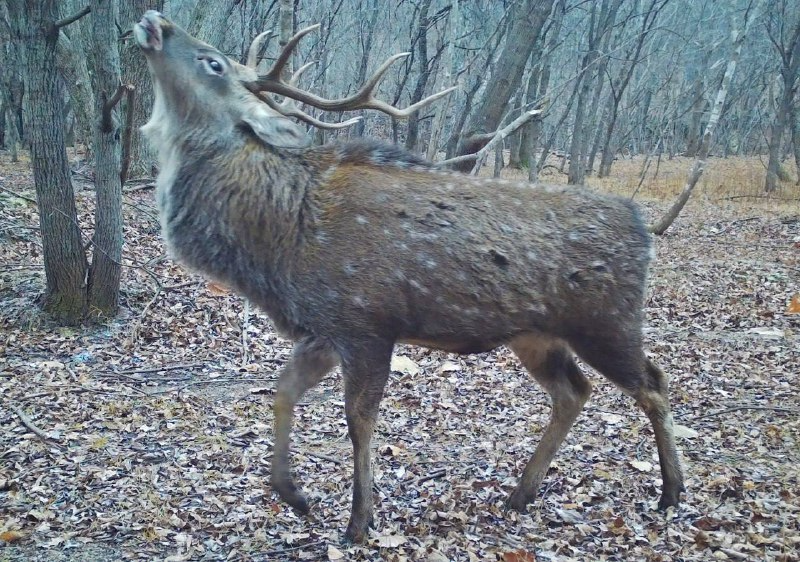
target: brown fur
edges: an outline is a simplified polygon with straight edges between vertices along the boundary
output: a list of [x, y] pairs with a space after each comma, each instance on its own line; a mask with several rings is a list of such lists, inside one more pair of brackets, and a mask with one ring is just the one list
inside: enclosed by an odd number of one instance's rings
[[[661, 506], [676, 505], [683, 484], [669, 413], [666, 378], [642, 353], [642, 308], [651, 243], [633, 203], [571, 187], [519, 184], [435, 171], [425, 162], [390, 145], [369, 140], [302, 149], [304, 133], [266, 107], [241, 85], [249, 72], [150, 11], [136, 33], [154, 74], [157, 95], [154, 116], [146, 128], [160, 151], [162, 166], [157, 189], [164, 234], [173, 254], [188, 266], [231, 286], [265, 310], [282, 333], [296, 341], [294, 354], [281, 376], [275, 403], [275, 447], [271, 478], [277, 494], [302, 513], [309, 507], [291, 477], [288, 456], [293, 410], [301, 395], [338, 363], [343, 368], [348, 429], [354, 448], [355, 476], [352, 514], [346, 537], [362, 541], [372, 518], [370, 441], [395, 342], [405, 342], [461, 353], [481, 352], [506, 343], [553, 398], [552, 418], [508, 505], [520, 510], [533, 499], [555, 453], [588, 398], [591, 387], [573, 360], [573, 351], [637, 400], [654, 424], [664, 483]], [[219, 59], [227, 69], [222, 77], [214, 74], [203, 57]]]

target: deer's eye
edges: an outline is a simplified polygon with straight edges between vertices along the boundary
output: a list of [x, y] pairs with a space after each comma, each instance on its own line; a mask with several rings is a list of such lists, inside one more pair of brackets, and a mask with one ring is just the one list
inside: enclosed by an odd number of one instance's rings
[[223, 75], [225, 68], [223, 64], [219, 61], [212, 57], [207, 55], [200, 55], [197, 60], [203, 61], [207, 68], [207, 72], [212, 73], [218, 75]]

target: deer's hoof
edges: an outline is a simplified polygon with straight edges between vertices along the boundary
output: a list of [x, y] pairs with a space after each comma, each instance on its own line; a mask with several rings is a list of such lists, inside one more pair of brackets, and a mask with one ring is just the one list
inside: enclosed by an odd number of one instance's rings
[[277, 493], [281, 499], [294, 509], [300, 515], [307, 516], [311, 509], [305, 496], [300, 492], [292, 481], [272, 481], [273, 488]]
[[527, 506], [529, 502], [529, 498], [517, 488], [506, 501], [506, 510], [512, 510], [521, 513], [525, 513], [527, 510]]
[[669, 493], [671, 492], [664, 491], [659, 501], [658, 508], [659, 511], [666, 511], [669, 507], [673, 507], [678, 508], [680, 501], [680, 488], [678, 491]]
[[361, 523], [356, 520], [351, 518], [344, 536], [344, 544], [362, 544], [366, 542], [368, 537], [368, 530], [372, 525], [372, 517]]

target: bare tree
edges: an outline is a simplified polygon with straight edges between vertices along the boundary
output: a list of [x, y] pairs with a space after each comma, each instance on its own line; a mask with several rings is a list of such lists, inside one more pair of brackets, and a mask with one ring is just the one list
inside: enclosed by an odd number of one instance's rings
[[95, 190], [96, 195], [95, 228], [92, 243], [93, 254], [88, 273], [88, 293], [89, 315], [105, 317], [116, 315], [118, 307], [123, 236], [121, 176], [120, 125], [114, 114], [114, 108], [129, 89], [121, 84], [120, 61], [115, 23], [117, 19], [117, 2], [110, 0], [91, 0], [91, 14], [89, 20], [92, 29], [90, 45], [93, 71], [93, 86], [97, 95], [94, 124]]
[[[486, 135], [494, 132], [500, 124], [509, 101], [520, 85], [525, 66], [534, 47], [544, 24], [552, 9], [554, 0], [521, 0], [512, 6], [509, 16], [510, 20], [505, 44], [498, 58], [503, 64], [494, 66], [491, 78], [488, 82], [481, 98], [471, 113], [469, 123], [466, 127], [466, 132], [459, 145], [458, 154], [463, 155], [475, 153], [486, 144], [491, 137]], [[467, 162], [456, 167], [463, 171], [469, 170], [472, 166]]]
[[747, 28], [749, 12], [748, 7], [741, 30], [733, 25], [732, 38], [733, 48], [708, 121], [705, 129], [696, 160], [688, 176], [683, 189], [676, 200], [664, 216], [648, 230], [655, 234], [661, 235], [672, 225], [689, 199], [696, 185], [704, 170], [714, 132], [727, 96], [728, 89], [733, 78], [740, 55]]
[[583, 184], [586, 175], [585, 161], [588, 139], [587, 112], [592, 111], [596, 104], [589, 104], [589, 96], [591, 88], [591, 79], [593, 75], [597, 76], [598, 84], [602, 84], [605, 62], [607, 58], [601, 55], [603, 50], [607, 49], [611, 31], [614, 25], [622, 0], [604, 0], [600, 3], [591, 3], [587, 47], [586, 53], [581, 62], [581, 68], [575, 86], [578, 91], [570, 150], [570, 162], [568, 176], [569, 184]]
[[776, 190], [782, 153], [781, 149], [784, 131], [792, 125], [792, 113], [794, 109], [794, 100], [798, 85], [798, 76], [800, 72], [800, 11], [793, 2], [791, 8], [786, 0], [780, 0], [771, 4], [766, 22], [766, 30], [769, 38], [780, 59], [780, 74], [782, 89], [775, 113], [775, 117], [771, 130], [769, 146], [769, 157], [765, 185], [765, 191], [770, 192]]
[[43, 303], [44, 309], [65, 324], [75, 324], [82, 319], [87, 306], [86, 283], [87, 266], [77, 216], [64, 139], [65, 124], [62, 86], [57, 72], [56, 49], [60, 28], [74, 21], [75, 15], [60, 20], [56, 0], [29, 0], [7, 4], [13, 36], [23, 48], [22, 73], [26, 84], [25, 113], [26, 128], [30, 130], [32, 161], [39, 213], [47, 285]]
[[9, 19], [4, 6], [0, 6], [0, 53], [4, 58], [4, 62], [0, 70], [0, 105], [2, 109], [0, 119], [4, 124], [3, 133], [5, 146], [10, 152], [12, 162], [18, 162], [18, 150], [21, 139], [22, 113], [22, 102], [24, 83], [20, 65], [21, 55], [20, 50], [22, 46], [13, 40], [13, 35], [9, 23]]
[[610, 82], [611, 93], [609, 97], [608, 112], [604, 135], [601, 161], [598, 176], [605, 177], [609, 175], [613, 159], [612, 136], [617, 124], [621, 101], [635, 70], [646, 39], [655, 25], [659, 13], [670, 0], [650, 0], [649, 6], [641, 15], [641, 25], [633, 47], [620, 67], [615, 79]]
[[[156, 165], [154, 154], [140, 132], [140, 128], [146, 123], [153, 104], [153, 88], [148, 76], [147, 64], [131, 40], [121, 44], [119, 48], [123, 83], [132, 85], [133, 89], [122, 101], [126, 114], [132, 114], [132, 120], [127, 124], [131, 135], [128, 152], [122, 156], [130, 176], [147, 176], [152, 174]], [[118, 28], [124, 31], [128, 31], [147, 9], [163, 10], [164, 0], [126, 0], [119, 3]]]
[[[428, 29], [432, 22], [429, 13], [432, 0], [422, 0], [419, 6], [416, 31], [414, 42], [416, 46], [416, 60], [418, 67], [418, 74], [416, 84], [411, 99], [411, 103], [415, 103], [423, 98], [426, 87], [431, 75], [431, 66], [432, 62], [429, 58], [428, 47]], [[419, 128], [420, 116], [416, 113], [409, 117], [405, 147], [412, 151], [416, 150], [419, 137]]]

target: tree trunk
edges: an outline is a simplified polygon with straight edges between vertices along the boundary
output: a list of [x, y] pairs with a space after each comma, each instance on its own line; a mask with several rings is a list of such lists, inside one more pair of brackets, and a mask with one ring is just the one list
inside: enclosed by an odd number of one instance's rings
[[12, 107], [8, 106], [5, 111], [6, 115], [5, 143], [10, 153], [11, 162], [15, 163], [19, 162], [19, 157], [18, 148], [20, 139], [16, 123], [16, 115]]
[[791, 116], [792, 120], [792, 135], [793, 151], [797, 174], [797, 180], [796, 184], [800, 186], [800, 116], [798, 116], [799, 109], [792, 112]]
[[[612, 136], [618, 119], [620, 103], [633, 75], [634, 70], [640, 59], [640, 54], [647, 36], [653, 28], [660, 12], [667, 2], [661, 0], [651, 0], [649, 10], [643, 15], [642, 26], [638, 35], [636, 44], [632, 52], [627, 58], [628, 62], [623, 64], [616, 80], [612, 85], [608, 110], [608, 120], [605, 130], [600, 167], [598, 173], [598, 177], [606, 177], [610, 174], [614, 153], [612, 146]], [[645, 101], [642, 105], [642, 128], [646, 130], [646, 119], [653, 92], [647, 90], [645, 97]]]
[[703, 136], [701, 129], [701, 124], [703, 115], [706, 109], [706, 100], [705, 96], [706, 82], [706, 78], [708, 74], [709, 59], [712, 54], [710, 48], [702, 56], [699, 68], [694, 66], [695, 77], [692, 89], [692, 102], [690, 114], [690, 120], [686, 132], [686, 141], [685, 156], [690, 157], [698, 156], [697, 155]]
[[[455, 52], [455, 44], [460, 25], [460, 9], [459, 0], [451, 0], [451, 10], [448, 17], [448, 42], [446, 58], [441, 75], [442, 84], [446, 87], [452, 86], [452, 77], [456, 75], [457, 67]], [[437, 151], [447, 115], [456, 94], [455, 93], [439, 101], [436, 108], [426, 155], [427, 160], [433, 161]]]
[[605, 0], [600, 6], [600, 13], [596, 16], [597, 3], [593, 3], [589, 28], [589, 40], [588, 51], [583, 60], [581, 73], [575, 86], [579, 91], [577, 98], [573, 131], [570, 147], [570, 162], [568, 172], [568, 183], [575, 185], [584, 183], [586, 172], [586, 154], [588, 146], [588, 134], [590, 118], [596, 107], [588, 106], [590, 92], [592, 84], [590, 78], [593, 72], [599, 82], [595, 89], [593, 98], [599, 98], [603, 77], [601, 68], [604, 64], [600, 59], [601, 46], [606, 43], [614, 22], [621, 0]]
[[[362, 53], [358, 73], [356, 79], [356, 88], [365, 82], [367, 76], [367, 72], [375, 31], [379, 10], [374, 0], [369, 0], [369, 8], [370, 13], [367, 22], [367, 29], [361, 28]], [[360, 137], [365, 134], [367, 122], [367, 113], [361, 111], [362, 119], [354, 126], [354, 135]]]
[[120, 62], [114, 23], [116, 19], [116, 3], [112, 0], [91, 0], [92, 11], [90, 17], [92, 22], [91, 51], [93, 62], [93, 88], [98, 92], [94, 123], [95, 178], [96, 200], [95, 223], [92, 260], [88, 276], [89, 307], [91, 316], [108, 317], [114, 316], [118, 310], [123, 235], [122, 206], [122, 195], [120, 179], [120, 133], [119, 120], [115, 118], [113, 105], [121, 99], [115, 95], [127, 90], [120, 86], [121, 77]]
[[[22, 141], [22, 102], [24, 87], [24, 80], [21, 74], [20, 62], [22, 57], [21, 50], [22, 46], [13, 40], [13, 36], [8, 35], [8, 29], [0, 24], [0, 35], [3, 39], [0, 53], [4, 58], [0, 73], [0, 96], [2, 96], [5, 114], [5, 144], [11, 153], [12, 162], [18, 162], [18, 146]], [[4, 17], [0, 10], [0, 18]]]
[[[497, 129], [506, 110], [509, 101], [519, 86], [526, 63], [539, 37], [543, 25], [552, 10], [554, 0], [521, 0], [513, 10], [510, 26], [503, 49], [499, 58], [500, 64], [494, 65], [493, 72], [481, 99], [477, 104], [466, 127], [466, 134], [459, 144], [458, 155], [474, 154], [488, 143], [488, 139], [485, 135]], [[464, 162], [454, 167], [461, 171], [469, 171], [472, 166], [470, 162]]]
[[[95, 101], [87, 61], [87, 53], [85, 37], [89, 34], [88, 27], [85, 31], [80, 20], [61, 30], [57, 44], [57, 62], [66, 87], [69, 94], [70, 105], [75, 118], [75, 142], [89, 147], [92, 139], [93, 121], [92, 111]], [[63, 2], [62, 11], [76, 11], [84, 7], [78, 2]]]
[[[528, 127], [529, 123], [508, 138], [509, 152], [509, 162], [508, 167], [514, 169], [521, 169], [522, 165], [521, 160], [521, 143], [523, 139], [523, 133]], [[523, 95], [528, 88], [518, 88], [517, 92], [514, 97], [513, 110], [513, 114], [518, 114], [522, 110], [523, 102]]]
[[[217, 48], [221, 48], [226, 33], [229, 27], [227, 22], [235, 7], [242, 0], [199, 0], [193, 12], [187, 31], [194, 36]], [[138, 21], [138, 17], [133, 21]]]
[[[786, 22], [780, 23], [781, 31], [777, 37], [772, 29], [768, 29], [769, 36], [781, 59], [781, 79], [783, 90], [773, 126], [769, 144], [769, 158], [765, 186], [766, 193], [776, 190], [781, 173], [782, 140], [786, 127], [791, 127], [790, 134], [794, 135], [794, 113], [795, 109], [794, 100], [797, 89], [798, 76], [800, 72], [800, 18], [798, 18], [796, 25], [790, 36], [783, 29]], [[797, 155], [797, 149], [795, 144], [795, 155]]]
[[[131, 141], [129, 147], [129, 153], [125, 155], [128, 162], [128, 177], [138, 177], [155, 175], [157, 164], [157, 156], [148, 144], [139, 130], [149, 119], [154, 100], [153, 87], [146, 61], [135, 42], [129, 41], [119, 45], [123, 83], [134, 86], [135, 97], [127, 96], [122, 100], [123, 106], [122, 110], [128, 113], [128, 104], [133, 104], [133, 117], [131, 125]], [[148, 9], [163, 10], [164, 0], [128, 0], [119, 3], [119, 15], [118, 20], [122, 29], [129, 29]]]
[[790, 114], [793, 110], [790, 91], [788, 97], [784, 91], [772, 127], [769, 144], [769, 156], [765, 184], [765, 191], [769, 193], [777, 189], [780, 174], [781, 160], [781, 150], [784, 133], [790, 118]]
[[[416, 85], [411, 97], [409, 104], [416, 103], [422, 99], [430, 76], [430, 71], [428, 57], [428, 46], [427, 39], [428, 27], [430, 23], [428, 16], [431, 0], [423, 0], [420, 6], [419, 11], [417, 30], [417, 61], [419, 72]], [[419, 123], [420, 119], [419, 112], [415, 112], [408, 119], [407, 134], [405, 146], [409, 150], [416, 153], [419, 136]]]
[[47, 288], [44, 299], [44, 310], [65, 324], [76, 324], [82, 319], [86, 306], [86, 280], [87, 266], [79, 229], [64, 139], [65, 126], [63, 96], [56, 63], [56, 47], [59, 31], [55, 24], [59, 17], [56, 0], [28, 0], [24, 2], [11, 2], [7, 5], [13, 32], [22, 47], [23, 55], [23, 73], [27, 87], [25, 98], [25, 112], [26, 127], [31, 133], [32, 164], [37, 195]]
[[713, 134], [723, 108], [729, 87], [733, 77], [741, 52], [742, 45], [747, 27], [746, 19], [740, 32], [733, 25], [733, 52], [727, 64], [725, 73], [717, 94], [712, 110], [699, 147], [697, 158], [687, 178], [686, 184], [676, 200], [664, 216], [654, 225], [650, 226], [649, 230], [654, 234], [661, 235], [670, 227], [688, 201], [696, 185], [704, 170]]

